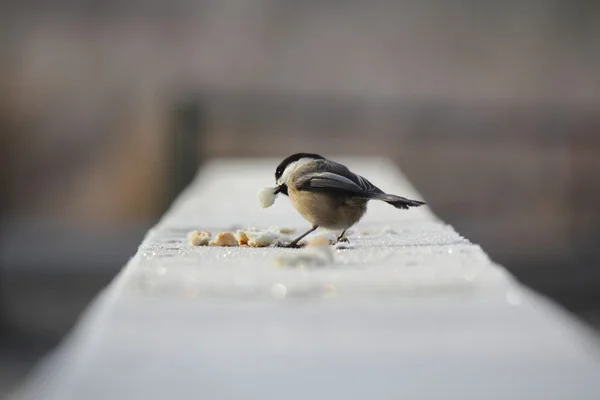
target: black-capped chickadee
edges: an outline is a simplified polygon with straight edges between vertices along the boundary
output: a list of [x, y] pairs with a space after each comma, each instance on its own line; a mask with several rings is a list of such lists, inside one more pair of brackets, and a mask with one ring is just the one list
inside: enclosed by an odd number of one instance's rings
[[312, 228], [291, 242], [285, 247], [297, 247], [300, 240], [320, 227], [332, 230], [342, 230], [341, 234], [337, 237], [337, 241], [348, 241], [344, 237], [346, 230], [358, 222], [366, 212], [368, 200], [381, 200], [397, 208], [402, 209], [424, 205], [424, 202], [385, 193], [363, 177], [352, 172], [345, 166], [325, 158], [317, 154], [305, 153], [297, 153], [286, 158], [280, 163], [275, 172], [276, 186], [274, 194], [282, 193], [288, 196], [296, 209], [306, 220], [312, 224]]

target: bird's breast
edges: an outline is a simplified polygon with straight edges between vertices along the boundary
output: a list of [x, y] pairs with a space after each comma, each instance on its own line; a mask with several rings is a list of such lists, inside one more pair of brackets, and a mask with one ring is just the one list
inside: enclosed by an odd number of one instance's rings
[[313, 225], [317, 225], [329, 229], [345, 229], [357, 223], [366, 212], [368, 200], [339, 195], [324, 193], [297, 190], [291, 186], [289, 188], [289, 196], [290, 200], [300, 215]]

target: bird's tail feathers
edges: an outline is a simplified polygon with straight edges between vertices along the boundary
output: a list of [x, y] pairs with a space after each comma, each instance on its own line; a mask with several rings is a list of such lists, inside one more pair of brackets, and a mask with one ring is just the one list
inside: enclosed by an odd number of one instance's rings
[[421, 201], [408, 199], [403, 197], [387, 194], [382, 194], [376, 197], [377, 200], [381, 200], [399, 209], [408, 209], [412, 207], [417, 207], [427, 204]]

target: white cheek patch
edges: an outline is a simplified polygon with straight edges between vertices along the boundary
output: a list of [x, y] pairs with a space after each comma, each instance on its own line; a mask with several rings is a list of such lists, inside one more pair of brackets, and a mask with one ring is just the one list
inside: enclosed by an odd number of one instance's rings
[[300, 167], [308, 162], [313, 161], [312, 159], [308, 158], [303, 158], [299, 160], [289, 164], [284, 171], [282, 175], [278, 180], [277, 183], [279, 185], [284, 184], [288, 184], [291, 176], [294, 171], [299, 167]]
[[296, 161], [287, 166], [282, 175], [277, 181], [278, 186], [279, 185], [284, 184], [288, 184], [289, 179], [296, 165]]
[[272, 187], [266, 187], [259, 190], [257, 195], [262, 208], [267, 208], [273, 205], [275, 201], [276, 197], [275, 191], [276, 189]]

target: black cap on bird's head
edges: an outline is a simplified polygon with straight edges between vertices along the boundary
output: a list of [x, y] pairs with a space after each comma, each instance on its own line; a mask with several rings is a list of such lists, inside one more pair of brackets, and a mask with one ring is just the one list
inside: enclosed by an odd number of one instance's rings
[[276, 169], [275, 174], [275, 179], [278, 180], [283, 174], [288, 165], [297, 161], [304, 158], [315, 159], [324, 159], [324, 157], [317, 154], [311, 153], [297, 153], [292, 155], [291, 155], [286, 158], [280, 163]]
[[[291, 164], [305, 158], [312, 159], [326, 159], [322, 156], [317, 154], [311, 153], [296, 153], [285, 158], [277, 167], [275, 172], [275, 176], [276, 182], [282, 177], [287, 167]], [[288, 189], [286, 184], [281, 184], [276, 187], [276, 193], [282, 193], [287, 195], [287, 189]]]

